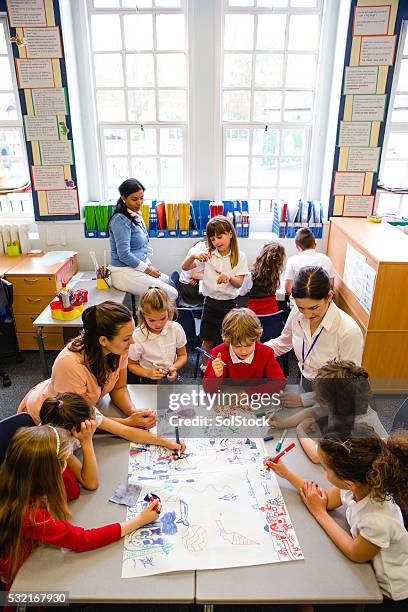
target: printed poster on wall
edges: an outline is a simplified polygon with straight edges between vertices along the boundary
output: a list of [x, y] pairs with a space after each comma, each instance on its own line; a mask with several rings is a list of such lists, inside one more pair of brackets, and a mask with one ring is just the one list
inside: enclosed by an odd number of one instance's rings
[[348, 162], [347, 169], [351, 171], [356, 171], [377, 172], [378, 168], [380, 151], [380, 147], [350, 147], [348, 154]]
[[367, 95], [355, 96], [353, 97], [352, 116], [352, 121], [383, 121], [385, 109], [386, 95]]
[[26, 50], [27, 58], [62, 58], [62, 51], [59, 27], [47, 27], [45, 28], [24, 28], [24, 37], [26, 40]]
[[56, 88], [54, 89], [37, 89], [31, 90], [31, 96], [35, 116], [42, 115], [67, 115], [67, 105], [66, 88]]
[[354, 196], [347, 195], [344, 197], [343, 210], [343, 216], [350, 217], [367, 217], [373, 213], [374, 203], [374, 195]]
[[56, 116], [48, 117], [41, 117], [24, 115], [24, 122], [27, 141], [50, 141], [59, 140], [58, 124]]
[[372, 126], [371, 122], [359, 122], [341, 121], [340, 125], [338, 147], [368, 147], [370, 143], [371, 127]]
[[366, 257], [349, 244], [347, 244], [346, 254], [344, 268], [343, 281], [356, 296], [361, 301], [363, 276], [363, 267], [366, 262]]
[[365, 173], [351, 172], [336, 171], [335, 174], [333, 189], [333, 195], [362, 195], [363, 193], [365, 177]]
[[55, 85], [51, 59], [24, 59], [16, 58], [16, 68], [19, 88], [23, 89], [36, 88], [53, 88]]
[[371, 36], [369, 37], [362, 37], [361, 42], [359, 64], [362, 66], [378, 66], [382, 65], [389, 66], [393, 65], [396, 40], [396, 36]]
[[79, 213], [78, 193], [76, 189], [69, 189], [71, 190], [59, 191], [46, 191], [48, 213], [51, 215], [58, 214], [64, 215], [75, 214]]
[[65, 141], [58, 141], [54, 142], [50, 141], [43, 141], [39, 143], [39, 148], [42, 165], [54, 165], [58, 164], [67, 165], [71, 165], [74, 163], [73, 154], [73, 148], [72, 141], [69, 140]]
[[12, 27], [33, 26], [31, 27], [47, 26], [44, 3], [43, 0], [6, 0], [7, 8], [9, 16], [10, 26]]
[[344, 95], [352, 95], [375, 94], [377, 90], [378, 72], [378, 67], [346, 67], [345, 70]]
[[391, 5], [385, 5], [383, 6], [356, 6], [354, 10], [353, 36], [361, 36], [384, 35], [388, 34]]
[[33, 188], [37, 191], [62, 190], [67, 189], [67, 183], [65, 177], [63, 166], [32, 166], [31, 169], [33, 181]]

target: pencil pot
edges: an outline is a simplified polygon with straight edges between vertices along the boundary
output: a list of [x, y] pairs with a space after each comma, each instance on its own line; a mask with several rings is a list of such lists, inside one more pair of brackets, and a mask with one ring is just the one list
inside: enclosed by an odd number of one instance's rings
[[109, 283], [107, 278], [98, 278], [96, 279], [97, 289], [100, 290], [106, 290], [110, 288]]

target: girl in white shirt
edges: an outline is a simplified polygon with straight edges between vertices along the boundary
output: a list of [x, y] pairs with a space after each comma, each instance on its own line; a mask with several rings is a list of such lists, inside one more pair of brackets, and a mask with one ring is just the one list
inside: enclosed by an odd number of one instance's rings
[[[234, 226], [228, 218], [219, 214], [208, 221], [206, 228], [207, 244], [207, 251], [189, 257], [182, 263], [182, 270], [204, 270], [201, 292], [205, 296], [200, 331], [200, 336], [202, 340], [202, 348], [208, 352], [216, 344], [221, 343], [221, 331], [223, 319], [228, 312], [237, 306], [237, 298], [245, 277], [249, 273], [246, 255], [239, 250], [237, 237]], [[204, 365], [207, 359], [202, 359]]]
[[[357, 365], [361, 365], [363, 346], [363, 336], [359, 326], [350, 316], [336, 306], [333, 301], [334, 292], [331, 287], [330, 279], [326, 271], [320, 267], [307, 267], [301, 269], [295, 278], [292, 293], [296, 303], [289, 316], [281, 335], [265, 343], [274, 349], [275, 355], [279, 356], [293, 349], [297, 358], [304, 388], [309, 392], [311, 388], [311, 382], [316, 376], [318, 369], [332, 359], [336, 359], [353, 361]], [[301, 406], [314, 405], [314, 393], [301, 394], [287, 393], [282, 398], [282, 403], [287, 407], [292, 408]]]
[[[371, 561], [380, 588], [384, 597], [383, 604], [370, 606], [373, 610], [406, 610], [408, 603], [408, 534], [404, 527], [401, 511], [408, 509], [408, 432], [399, 432], [384, 441], [374, 433], [373, 429], [360, 424], [349, 437], [343, 439], [336, 433], [326, 435], [320, 440], [318, 453], [328, 480], [334, 487], [326, 491], [313, 482], [304, 480], [289, 470], [282, 461], [274, 462], [272, 457], [265, 457], [264, 465], [292, 484], [299, 492], [302, 500], [310, 512], [335, 544], [350, 560], [360, 563]], [[328, 511], [344, 506], [351, 534], [346, 531], [330, 516]]]
[[133, 343], [130, 348], [128, 367], [129, 371], [143, 379], [149, 379], [153, 381], [161, 380], [165, 377], [170, 381], [176, 381], [177, 373], [187, 362], [186, 335], [181, 325], [173, 320], [175, 309], [166, 292], [158, 287], [150, 287], [146, 293], [140, 299], [138, 311], [139, 325], [133, 333]]

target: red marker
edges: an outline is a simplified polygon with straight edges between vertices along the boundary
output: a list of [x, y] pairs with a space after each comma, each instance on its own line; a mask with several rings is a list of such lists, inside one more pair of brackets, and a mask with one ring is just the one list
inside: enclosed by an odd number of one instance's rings
[[295, 443], [293, 442], [290, 444], [272, 460], [274, 463], [280, 459], [280, 458], [286, 454], [295, 447]]

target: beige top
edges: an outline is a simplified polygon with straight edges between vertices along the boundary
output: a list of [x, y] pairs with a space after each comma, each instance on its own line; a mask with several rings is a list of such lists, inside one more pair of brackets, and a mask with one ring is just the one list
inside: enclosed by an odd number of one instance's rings
[[66, 346], [57, 357], [53, 365], [51, 378], [40, 383], [26, 394], [19, 407], [17, 412], [28, 412], [37, 423], [39, 423], [39, 414], [43, 402], [47, 397], [51, 397], [58, 393], [69, 392], [77, 393], [85, 397], [91, 405], [95, 405], [102, 397], [113, 390], [119, 378], [121, 370], [127, 368], [128, 358], [128, 353], [121, 355], [119, 365], [117, 369], [111, 373], [105, 385], [101, 387], [92, 373], [83, 362], [83, 358], [82, 353], [71, 352]]

